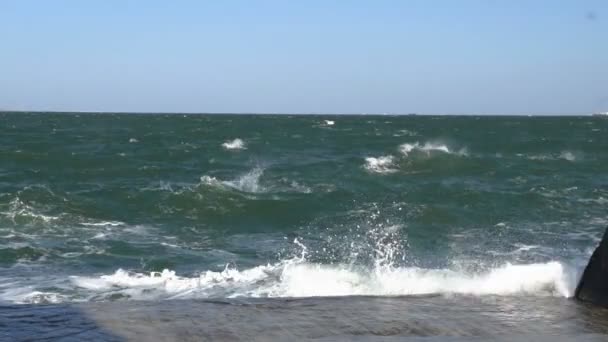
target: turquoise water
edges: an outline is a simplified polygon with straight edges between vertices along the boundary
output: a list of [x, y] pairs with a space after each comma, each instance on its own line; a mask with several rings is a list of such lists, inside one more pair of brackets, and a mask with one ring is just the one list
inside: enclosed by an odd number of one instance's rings
[[89, 301], [155, 300], [193, 298], [448, 294], [452, 293], [479, 296], [571, 296], [579, 274], [608, 222], [608, 120], [594, 117], [530, 117], [206, 115], [5, 113], [0, 114], [0, 301], [11, 303], [43, 303]]

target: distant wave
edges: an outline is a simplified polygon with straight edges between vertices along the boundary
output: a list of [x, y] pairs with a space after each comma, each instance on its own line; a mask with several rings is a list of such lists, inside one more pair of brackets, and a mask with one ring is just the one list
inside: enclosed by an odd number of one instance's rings
[[578, 159], [574, 152], [568, 151], [562, 151], [559, 156], [559, 158], [572, 162], [577, 160]]
[[363, 167], [369, 172], [381, 174], [387, 174], [399, 171], [398, 165], [400, 161], [413, 157], [416, 155], [425, 158], [430, 157], [435, 154], [442, 154], [460, 156], [468, 156], [468, 152], [465, 148], [455, 151], [446, 146], [448, 145], [429, 142], [422, 144], [416, 142], [414, 143], [406, 143], [399, 145], [398, 149], [401, 153], [401, 157], [396, 157], [392, 155], [388, 155], [376, 157], [366, 157]]
[[461, 156], [468, 156], [466, 149], [461, 149], [457, 151], [451, 150], [447, 145], [443, 144], [427, 142], [423, 144], [416, 142], [414, 143], [405, 143], [399, 146], [399, 151], [405, 156], [409, 155], [415, 151], [424, 152], [427, 156], [434, 152], [439, 152], [449, 154], [453, 154]]
[[371, 172], [383, 174], [396, 172], [398, 170], [394, 166], [394, 157], [389, 155], [387, 156], [373, 157], [369, 157], [365, 158], [365, 163], [364, 168]]
[[530, 155], [522, 154], [517, 154], [518, 157], [524, 157], [530, 160], [539, 161], [546, 161], [565, 160], [570, 162], [574, 162], [582, 159], [582, 154], [579, 152], [565, 150], [557, 154], [548, 153], [542, 154], [534, 154]]
[[419, 135], [419, 133], [405, 129], [400, 129], [402, 130], [399, 130], [395, 133], [392, 135], [396, 137], [404, 136], [408, 136], [413, 137]]
[[224, 142], [222, 145], [225, 149], [230, 150], [239, 150], [247, 148], [243, 140], [239, 138], [235, 138], [234, 140]]

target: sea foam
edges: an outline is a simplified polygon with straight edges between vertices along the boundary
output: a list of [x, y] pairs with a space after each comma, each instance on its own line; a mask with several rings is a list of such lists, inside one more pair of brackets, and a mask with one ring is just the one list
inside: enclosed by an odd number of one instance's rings
[[414, 143], [405, 143], [399, 146], [399, 150], [403, 155], [407, 156], [414, 151], [418, 151], [423, 152], [429, 155], [434, 152], [440, 152], [448, 154], [453, 154], [457, 155], [464, 156], [468, 155], [466, 149], [461, 149], [457, 151], [451, 150], [447, 145], [443, 144], [427, 142], [423, 144], [416, 142]]
[[365, 158], [365, 163], [364, 168], [371, 172], [383, 174], [396, 172], [398, 170], [394, 168], [394, 157], [389, 155], [387, 156], [373, 157], [369, 157]]
[[220, 272], [206, 271], [195, 277], [183, 277], [170, 270], [165, 270], [148, 274], [132, 273], [120, 269], [113, 274], [96, 277], [72, 277], [73, 285], [95, 292], [97, 296], [122, 294], [133, 299], [203, 298], [216, 297], [298, 297], [366, 295], [379, 296], [390, 296], [436, 294], [495, 295], [523, 295], [571, 297], [575, 286], [576, 276], [562, 264], [554, 261], [545, 263], [519, 265], [507, 264], [479, 274], [468, 274], [448, 269], [426, 269], [414, 267], [378, 267], [371, 269], [354, 267], [347, 265], [329, 265], [312, 263], [299, 259], [292, 259], [275, 264], [259, 266], [241, 271], [228, 267]]
[[255, 193], [264, 192], [265, 188], [261, 186], [259, 181], [264, 172], [264, 169], [260, 167], [257, 167], [233, 180], [221, 181], [216, 178], [211, 176], [205, 175], [200, 178], [201, 184], [213, 187], [219, 188], [223, 188], [228, 187], [239, 191], [246, 192]]
[[230, 150], [241, 150], [246, 148], [246, 146], [243, 140], [239, 138], [235, 138], [234, 140], [224, 142], [222, 145], [225, 149]]

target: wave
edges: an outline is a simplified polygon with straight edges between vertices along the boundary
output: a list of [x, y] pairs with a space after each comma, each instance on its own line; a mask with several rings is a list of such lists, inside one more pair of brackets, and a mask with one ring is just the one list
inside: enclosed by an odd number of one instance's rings
[[576, 161], [578, 159], [576, 154], [570, 151], [563, 151], [561, 152], [560, 153], [559, 158], [562, 159], [572, 162]]
[[228, 187], [239, 191], [252, 193], [256, 193], [265, 192], [265, 188], [261, 186], [259, 181], [264, 172], [264, 168], [257, 167], [234, 180], [224, 181], [219, 180], [216, 178], [211, 176], [205, 175], [200, 178], [201, 184], [213, 187], [219, 188], [223, 188]]
[[10, 220], [15, 224], [22, 224], [28, 222], [34, 222], [49, 223], [56, 220], [60, 220], [60, 216], [46, 215], [40, 212], [31, 206], [23, 202], [19, 197], [15, 197], [9, 204], [8, 202], [8, 207], [6, 211], [1, 211], [0, 216], [3, 216]]
[[394, 168], [394, 157], [390, 155], [386, 156], [374, 157], [369, 157], [365, 158], [365, 163], [364, 168], [371, 172], [383, 174], [396, 172], [398, 170]]
[[439, 152], [449, 154], [453, 154], [461, 156], [467, 156], [468, 154], [465, 148], [455, 151], [451, 150], [447, 145], [435, 143], [427, 142], [423, 144], [416, 142], [414, 143], [405, 143], [399, 146], [399, 150], [405, 157], [409, 156], [412, 152], [416, 151], [423, 152], [427, 155], [431, 155], [431, 153], [435, 152]]
[[396, 165], [411, 157], [418, 156], [429, 157], [433, 154], [439, 153], [444, 154], [460, 156], [469, 156], [466, 147], [456, 151], [449, 148], [448, 145], [429, 142], [422, 144], [416, 142], [414, 143], [406, 143], [399, 145], [398, 149], [401, 153], [401, 157], [397, 158], [391, 155], [376, 157], [366, 157], [364, 167], [368, 172], [383, 174], [393, 173], [399, 171], [399, 169]]
[[243, 140], [239, 138], [235, 138], [234, 140], [224, 142], [222, 145], [225, 149], [230, 150], [236, 150], [247, 149]]
[[574, 152], [565, 150], [557, 154], [543, 154], [527, 155], [520, 153], [517, 154], [518, 157], [524, 157], [527, 159], [537, 161], [553, 161], [562, 159], [570, 162], [574, 162], [582, 159], [582, 154], [579, 152]]
[[120, 226], [124, 226], [125, 224], [124, 222], [116, 221], [100, 221], [98, 222], [83, 222], [79, 224], [86, 226], [101, 227], [111, 226], [112, 227]]
[[113, 274], [96, 277], [71, 277], [72, 283], [77, 287], [94, 292], [97, 298], [162, 299], [226, 297], [309, 297], [366, 295], [379, 296], [425, 295], [434, 294], [458, 294], [479, 296], [488, 295], [510, 296], [519, 295], [572, 297], [576, 279], [576, 274], [557, 261], [523, 265], [506, 264], [481, 274], [468, 274], [448, 269], [427, 269], [412, 267], [377, 267], [373, 269], [361, 268], [345, 265], [330, 265], [310, 263], [300, 259], [292, 259], [272, 265], [259, 266], [242, 271], [228, 267], [220, 272], [206, 271], [195, 277], [183, 277], [176, 275], [175, 271], [167, 270], [147, 274], [133, 273], [120, 269]]
[[[264, 175], [265, 169], [261, 167], [255, 167], [255, 168], [240, 176], [232, 180], [221, 180], [209, 175], [205, 175], [200, 178], [199, 186], [202, 185], [218, 189], [231, 190], [229, 189], [247, 193], [279, 193], [283, 192], [292, 193], [312, 193], [313, 189], [305, 185], [289, 179], [283, 178], [273, 181], [269, 181], [270, 184], [262, 185], [260, 179]], [[171, 191], [175, 193], [178, 191]]]

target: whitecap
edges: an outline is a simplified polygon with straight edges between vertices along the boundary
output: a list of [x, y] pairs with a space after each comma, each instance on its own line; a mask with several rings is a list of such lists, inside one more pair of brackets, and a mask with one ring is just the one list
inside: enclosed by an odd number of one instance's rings
[[97, 222], [84, 222], [80, 223], [81, 225], [88, 226], [92, 226], [94, 227], [99, 226], [103, 227], [105, 226], [109, 226], [113, 227], [125, 225], [125, 223], [124, 222], [116, 221], [101, 221]]
[[264, 192], [265, 188], [260, 185], [259, 180], [263, 173], [265, 169], [257, 167], [252, 170], [248, 172], [233, 180], [225, 181], [218, 180], [217, 178], [211, 176], [205, 175], [200, 178], [201, 184], [213, 187], [219, 188], [223, 188], [227, 187], [235, 189], [240, 191], [254, 193]]
[[568, 161], [573, 162], [577, 160], [577, 156], [572, 152], [568, 151], [562, 151], [559, 156], [560, 159], [563, 159]]
[[15, 223], [17, 223], [17, 220], [24, 218], [28, 218], [33, 221], [40, 221], [44, 223], [48, 223], [57, 220], [61, 217], [57, 216], [47, 215], [41, 213], [33, 207], [28, 205], [19, 199], [19, 197], [15, 197], [9, 204], [8, 211], [0, 212], [0, 215], [4, 216], [9, 219]]
[[235, 138], [234, 140], [224, 142], [222, 145], [225, 149], [230, 150], [241, 150], [246, 148], [245, 144], [243, 140], [239, 138]]
[[439, 152], [449, 154], [453, 154], [463, 156], [467, 156], [468, 154], [467, 150], [464, 148], [457, 151], [452, 151], [447, 145], [443, 144], [428, 142], [424, 143], [423, 145], [418, 142], [413, 143], [405, 143], [399, 146], [399, 150], [403, 155], [407, 156], [414, 151], [420, 151], [425, 153], [429, 155], [433, 152]]
[[397, 171], [397, 169], [393, 168], [394, 164], [394, 157], [390, 155], [386, 156], [374, 157], [366, 157], [364, 167], [367, 171], [377, 173], [383, 174], [392, 173]]

